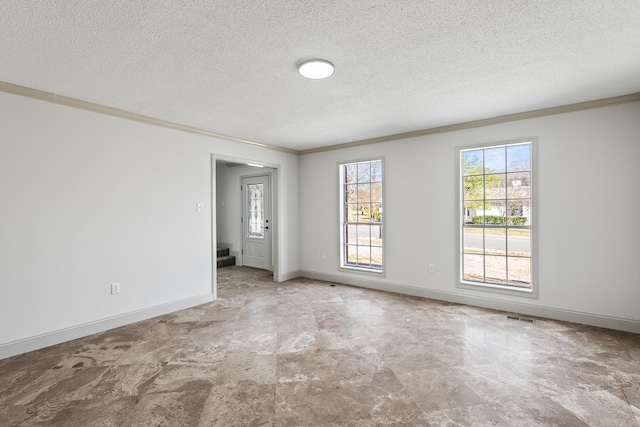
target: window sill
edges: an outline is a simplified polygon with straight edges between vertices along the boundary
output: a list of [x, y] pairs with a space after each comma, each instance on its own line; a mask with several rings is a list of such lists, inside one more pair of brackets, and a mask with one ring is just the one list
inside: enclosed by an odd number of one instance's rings
[[340, 271], [352, 273], [361, 273], [373, 276], [381, 277], [385, 277], [385, 272], [382, 268], [381, 270], [362, 268], [363, 267], [347, 266], [343, 265], [339, 267]]
[[529, 298], [537, 299], [538, 296], [534, 286], [530, 288], [519, 288], [511, 286], [506, 286], [494, 284], [466, 281], [460, 281], [457, 285], [458, 288], [468, 289], [486, 292]]

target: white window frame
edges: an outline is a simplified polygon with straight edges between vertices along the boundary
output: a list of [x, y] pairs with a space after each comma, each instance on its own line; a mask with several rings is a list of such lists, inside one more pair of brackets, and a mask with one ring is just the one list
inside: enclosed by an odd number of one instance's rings
[[[537, 208], [537, 188], [537, 137], [489, 143], [483, 143], [456, 147], [455, 151], [456, 191], [456, 202], [457, 270], [456, 286], [462, 288], [530, 298], [538, 298], [537, 268], [538, 260], [537, 249], [538, 245], [537, 232], [538, 215]], [[530, 143], [530, 158], [531, 162], [530, 173], [531, 199], [529, 228], [530, 232], [530, 270], [531, 280], [529, 288], [521, 288], [511, 285], [505, 285], [482, 281], [474, 281], [464, 280], [463, 265], [464, 248], [463, 243], [464, 213], [462, 181], [463, 183], [463, 163], [462, 152], [472, 150], [487, 149], [505, 146], [515, 145]]]
[[[385, 195], [385, 161], [384, 157], [373, 157], [373, 158], [345, 161], [338, 162], [338, 177], [339, 211], [338, 215], [339, 221], [339, 261], [338, 265], [340, 271], [362, 273], [374, 275], [378, 277], [385, 277], [386, 272], [385, 261], [386, 256], [385, 241], [385, 218], [387, 214], [384, 207]], [[379, 224], [379, 231], [381, 240], [382, 260], [380, 268], [363, 266], [346, 263], [346, 238], [345, 231], [348, 224], [352, 225], [357, 223], [348, 220], [348, 211], [345, 210], [345, 179], [344, 166], [368, 162], [375, 162], [377, 161], [381, 162], [382, 192], [382, 199], [380, 205], [383, 213], [382, 218]]]

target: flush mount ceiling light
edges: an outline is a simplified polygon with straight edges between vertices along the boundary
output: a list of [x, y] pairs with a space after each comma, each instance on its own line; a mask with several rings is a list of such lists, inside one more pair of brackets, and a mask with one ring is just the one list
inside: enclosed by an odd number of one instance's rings
[[298, 69], [300, 74], [304, 77], [310, 79], [323, 79], [331, 76], [334, 72], [334, 66], [331, 62], [324, 60], [318, 59], [314, 59], [303, 62], [299, 65]]

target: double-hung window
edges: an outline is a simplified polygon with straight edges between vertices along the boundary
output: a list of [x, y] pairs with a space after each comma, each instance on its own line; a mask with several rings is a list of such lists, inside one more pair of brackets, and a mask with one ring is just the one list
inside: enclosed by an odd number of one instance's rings
[[383, 228], [383, 159], [372, 160], [344, 163], [339, 164], [341, 241], [340, 260], [340, 268], [378, 273], [383, 273], [383, 243], [384, 239]]
[[534, 214], [533, 181], [533, 140], [505, 144], [459, 149], [459, 185], [460, 202], [459, 219], [460, 241], [460, 285], [483, 287], [535, 295], [533, 268], [534, 259], [532, 255]]

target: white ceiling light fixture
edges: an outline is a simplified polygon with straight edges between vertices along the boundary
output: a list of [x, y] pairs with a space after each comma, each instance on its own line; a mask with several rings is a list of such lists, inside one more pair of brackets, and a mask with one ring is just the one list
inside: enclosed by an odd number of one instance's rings
[[299, 73], [306, 78], [315, 80], [327, 78], [331, 76], [334, 72], [335, 66], [330, 62], [325, 60], [319, 59], [313, 59], [301, 63], [298, 68]]

